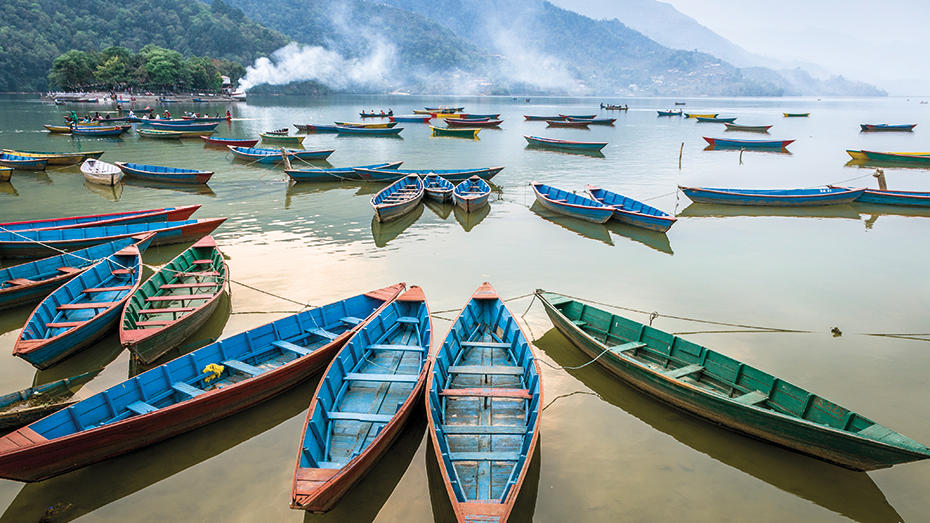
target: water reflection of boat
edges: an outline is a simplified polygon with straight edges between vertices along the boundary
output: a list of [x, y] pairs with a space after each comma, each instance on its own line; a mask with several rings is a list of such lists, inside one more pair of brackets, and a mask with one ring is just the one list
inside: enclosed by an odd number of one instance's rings
[[828, 218], [859, 219], [859, 214], [853, 206], [849, 204], [812, 207], [769, 207], [707, 204], [692, 203], [678, 214], [679, 217], [706, 217], [713, 218], [736, 217], [787, 217], [810, 218]]
[[347, 187], [349, 182], [334, 181], [330, 182], [304, 183], [293, 183], [289, 184], [286, 190], [285, 201], [285, 208], [288, 209], [292, 206], [292, 199], [296, 196], [320, 193], [335, 189], [343, 188]]
[[844, 165], [847, 167], [852, 167], [872, 169], [883, 167], [888, 167], [910, 169], [929, 170], [930, 166], [912, 163], [896, 161], [882, 160], [854, 159], [849, 161]]
[[[784, 491], [838, 514], [860, 522], [899, 522], [903, 519], [888, 502], [884, 495], [867, 473], [848, 470], [740, 435], [718, 426], [703, 422], [640, 392], [619, 380], [598, 365], [588, 365], [583, 368], [565, 371], [606, 402], [617, 407], [648, 425], [696, 451]], [[553, 328], [534, 341], [534, 345], [561, 366], [576, 367], [587, 363], [591, 360]]]
[[124, 350], [115, 331], [92, 345], [49, 369], [36, 371], [35, 383], [43, 383], [62, 379], [105, 367], [117, 359]]
[[11, 182], [0, 182], [0, 193], [7, 194], [14, 196], [18, 196], [18, 192], [16, 190], [13, 186]]
[[544, 146], [529, 143], [525, 146], [525, 150], [531, 150], [544, 152], [553, 154], [566, 155], [579, 155], [597, 158], [606, 158], [604, 154], [599, 150], [567, 149], [554, 149]]
[[770, 148], [750, 147], [746, 147], [723, 145], [708, 145], [702, 150], [707, 151], [715, 151], [713, 150], [724, 151], [741, 152], [743, 151], [755, 153], [776, 154], [792, 155], [792, 153], [785, 148]]
[[309, 380], [278, 396], [249, 409], [139, 451], [133, 452], [47, 480], [25, 485], [0, 518], [0, 522], [40, 521], [48, 508], [60, 503], [68, 503], [68, 507], [51, 520], [57, 522], [72, 521], [116, 501], [120, 500], [234, 448], [296, 416], [308, 408], [310, 399], [318, 383], [318, 377]]
[[122, 195], [123, 190], [123, 186], [120, 182], [116, 185], [112, 186], [96, 184], [85, 180], [83, 184], [84, 188], [89, 192], [96, 194], [105, 199], [111, 201], [119, 201]]
[[194, 194], [212, 197], [216, 197], [216, 195], [210, 187], [204, 184], [178, 185], [180, 184], [160, 183], [133, 179], [126, 177], [123, 181], [123, 185], [128, 186], [162, 190], [171, 190], [190, 194]]
[[443, 220], [447, 219], [452, 212], [453, 212], [454, 204], [450, 202], [442, 203], [425, 197], [424, 202], [425, 206], [428, 208]]
[[469, 232], [482, 221], [490, 212], [491, 206], [486, 204], [472, 212], [467, 212], [455, 205], [454, 211], [454, 215], [457, 222], [461, 225], [465, 232]]
[[404, 428], [389, 450], [355, 487], [348, 491], [336, 506], [330, 511], [324, 514], [307, 513], [303, 519], [304, 523], [350, 522], [366, 523], [374, 521], [384, 505], [388, 500], [407, 471], [422, 442], [426, 426], [426, 420], [422, 402], [418, 402], [418, 408], [413, 411]]
[[604, 224], [594, 223], [566, 216], [549, 210], [538, 203], [538, 201], [535, 201], [529, 209], [542, 218], [577, 234], [581, 236], [600, 241], [608, 245], [614, 245], [608, 229]]
[[666, 234], [618, 222], [614, 220], [609, 220], [605, 225], [609, 231], [633, 241], [640, 243], [657, 251], [672, 255], [674, 254], [668, 238]]
[[423, 205], [417, 205], [415, 209], [394, 220], [387, 222], [379, 222], [376, 215], [372, 217], [371, 229], [373, 238], [377, 247], [385, 247], [387, 243], [399, 236], [402, 232], [419, 219], [423, 212]]
[[30, 178], [44, 185], [53, 185], [53, 181], [49, 175], [46, 171], [17, 171], [16, 178]]

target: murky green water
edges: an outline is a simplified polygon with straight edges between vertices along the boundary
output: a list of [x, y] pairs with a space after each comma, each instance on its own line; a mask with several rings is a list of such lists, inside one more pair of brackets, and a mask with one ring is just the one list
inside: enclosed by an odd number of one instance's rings
[[[425, 105], [460, 104], [475, 113], [502, 113], [502, 130], [482, 129], [479, 141], [432, 137], [424, 124], [406, 124], [398, 140], [308, 134], [304, 148], [337, 150], [322, 166], [347, 166], [403, 159], [405, 168], [507, 167], [492, 182], [503, 191], [484, 216], [470, 216], [431, 204], [399, 224], [373, 224], [369, 198], [382, 186], [361, 183], [287, 184], [280, 169], [248, 164], [194, 140], [168, 142], [127, 135], [119, 140], [46, 135], [40, 124], [60, 122], [67, 109], [20, 97], [0, 99], [0, 147], [53, 151], [106, 150], [102, 159], [216, 170], [207, 191], [182, 191], [131, 184], [114, 190], [86, 185], [77, 167], [14, 173], [11, 184], [0, 184], [0, 222], [198, 203], [197, 217], [229, 216], [216, 235], [236, 281], [302, 303], [321, 304], [400, 281], [423, 286], [433, 311], [459, 309], [482, 281], [490, 281], [505, 299], [527, 295], [538, 288], [668, 316], [807, 331], [789, 334], [720, 331], [740, 329], [659, 317], [653, 325], [687, 337], [829, 398], [925, 444], [930, 443], [929, 343], [918, 339], [867, 336], [871, 333], [917, 334], [930, 332], [927, 316], [930, 216], [903, 216], [887, 209], [846, 206], [806, 211], [754, 211], [691, 205], [675, 186], [794, 188], [845, 182], [876, 187], [871, 168], [848, 167], [845, 149], [930, 151], [930, 109], [914, 100], [688, 99], [686, 110], [739, 117], [737, 124], [774, 124], [770, 137], [796, 140], [788, 154], [706, 150], [702, 136], [725, 136], [720, 125], [656, 116], [655, 110], [671, 108], [673, 100], [633, 99], [629, 112], [611, 113], [617, 125], [583, 130], [545, 128], [545, 122], [525, 122], [521, 115], [595, 112], [599, 99], [452, 99], [403, 97], [265, 98], [229, 106], [235, 120], [218, 128], [220, 136], [243, 137], [294, 124], [357, 120], [358, 111], [384, 108], [406, 115]], [[557, 370], [543, 365], [544, 409], [539, 461], [526, 484], [515, 521], [925, 521], [930, 510], [930, 461], [865, 474], [851, 472], [734, 434], [663, 405], [627, 387], [593, 365], [577, 370]], [[268, 403], [157, 445], [38, 484], [0, 483], [1, 522], [37, 522], [49, 506], [62, 505], [51, 521], [429, 521], [447, 518], [449, 506], [432, 470], [422, 414], [377, 469], [329, 515], [307, 517], [286, 507], [303, 418], [317, 379]], [[581, 192], [588, 182], [643, 200], [680, 218], [666, 236], [625, 227], [584, 224], [532, 208], [531, 180]], [[85, 389], [94, 393], [127, 378], [130, 360], [114, 335], [53, 369], [38, 374], [25, 362], [9, 356], [0, 368], [0, 391], [10, 391], [106, 365], [106, 370]], [[236, 333], [278, 318], [298, 305], [234, 284], [230, 301], [190, 343]], [[525, 314], [541, 358], [554, 366], [579, 366], [587, 360], [553, 330], [538, 302]], [[526, 149], [523, 134], [609, 143], [602, 158]], [[929, 170], [884, 168], [890, 188], [930, 191]], [[31, 307], [0, 313], [0, 352], [9, 354]], [[859, 133], [858, 123], [919, 123], [914, 133]], [[185, 247], [172, 245], [145, 253], [149, 265], [164, 264]], [[173, 105], [169, 109], [225, 112], [227, 105]], [[442, 340], [450, 322], [436, 317], [434, 344]], [[531, 299], [510, 301], [513, 314], [523, 315]], [[785, 111], [813, 113], [806, 119], [782, 119]], [[726, 133], [739, 138], [759, 138], [755, 134]]]

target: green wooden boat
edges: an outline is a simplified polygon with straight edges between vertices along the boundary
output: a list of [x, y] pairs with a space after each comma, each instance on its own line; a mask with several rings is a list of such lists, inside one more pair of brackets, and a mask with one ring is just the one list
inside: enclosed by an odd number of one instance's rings
[[862, 150], [861, 153], [865, 155], [868, 160], [886, 162], [893, 162], [911, 164], [930, 166], [930, 155], [917, 154], [911, 153], [897, 153], [870, 151]]
[[16, 392], [0, 396], [0, 433], [6, 433], [36, 421], [56, 411], [69, 406], [77, 402], [73, 397], [80, 388], [98, 375], [103, 369], [98, 369], [77, 376], [27, 388]]
[[433, 136], [440, 136], [457, 137], [478, 139], [478, 133], [480, 132], [480, 128], [446, 128], [431, 126]]
[[890, 467], [897, 464], [930, 458], [930, 448], [799, 387], [724, 355], [660, 330], [599, 309], [563, 295], [537, 290], [536, 295], [542, 302], [553, 324], [566, 338], [610, 372], [636, 388], [678, 408], [736, 431], [852, 470], [867, 471]]
[[291, 136], [287, 135], [282, 135], [266, 133], [260, 133], [261, 139], [264, 142], [288, 143], [293, 144], [299, 144], [303, 141], [306, 136], [304, 135], [295, 135]]
[[158, 271], [131, 296], [123, 310], [120, 325], [120, 342], [144, 363], [148, 365], [170, 350], [178, 346], [207, 320], [219, 304], [219, 298], [225, 289], [228, 275], [227, 265], [213, 238], [205, 236]]

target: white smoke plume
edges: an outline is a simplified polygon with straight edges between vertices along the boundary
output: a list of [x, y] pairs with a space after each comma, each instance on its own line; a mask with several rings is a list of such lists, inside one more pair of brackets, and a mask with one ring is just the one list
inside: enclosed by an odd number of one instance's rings
[[291, 43], [273, 53], [271, 59], [263, 57], [256, 60], [255, 64], [246, 68], [246, 74], [240, 81], [240, 86], [245, 90], [260, 84], [280, 85], [298, 81], [316, 81], [335, 89], [341, 89], [358, 85], [375, 86], [387, 84], [385, 73], [395, 67], [397, 51], [395, 47], [381, 40], [373, 40], [371, 44], [371, 51], [367, 56], [359, 58], [347, 58], [336, 52], [317, 46], [301, 46], [295, 43]]

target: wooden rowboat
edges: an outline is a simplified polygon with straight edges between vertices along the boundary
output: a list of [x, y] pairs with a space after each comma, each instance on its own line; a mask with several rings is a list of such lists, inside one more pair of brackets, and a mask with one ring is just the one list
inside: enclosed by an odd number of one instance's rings
[[591, 151], [599, 151], [608, 144], [605, 142], [587, 142], [563, 140], [524, 135], [524, 137], [531, 146], [536, 146], [555, 149]]
[[344, 180], [358, 180], [362, 178], [356, 173], [355, 169], [397, 170], [403, 162], [398, 161], [354, 167], [313, 169], [285, 169], [285, 173], [295, 182], [328, 182]]
[[[868, 160], [868, 156], [863, 151], [855, 150], [846, 150], [852, 159], [857, 160]], [[919, 156], [930, 156], [930, 152], [896, 152], [894, 153], [885, 153], [888, 154], [902, 155]]]
[[373, 136], [397, 136], [404, 128], [400, 127], [388, 128], [371, 128], [359, 127], [337, 126], [337, 132], [341, 135]]
[[129, 299], [122, 312], [119, 329], [120, 343], [145, 364], [151, 364], [165, 353], [179, 345], [209, 319], [219, 302], [219, 298], [225, 290], [228, 276], [227, 265], [212, 236], [205, 236], [152, 275]]
[[40, 419], [56, 411], [74, 404], [78, 401], [73, 398], [74, 394], [85, 384], [97, 376], [103, 369], [99, 369], [76, 376], [59, 380], [44, 384], [31, 387], [12, 393], [0, 396], [0, 434], [4, 434]]
[[[142, 137], [160, 139], [179, 139], [185, 136], [185, 133], [181, 131], [168, 130], [150, 129], [140, 128], [135, 131]], [[203, 133], [200, 131], [194, 131], [194, 136], [198, 136]]]
[[431, 366], [426, 387], [428, 433], [456, 519], [460, 523], [508, 521], [538, 446], [543, 396], [539, 367], [533, 351], [518, 323], [489, 283], [483, 283], [458, 315]]
[[452, 195], [454, 201], [457, 207], [467, 212], [473, 212], [478, 210], [487, 205], [491, 190], [490, 186], [484, 180], [477, 176], [473, 176], [468, 179], [456, 185]]
[[364, 326], [379, 309], [392, 301], [405, 288], [402, 283], [292, 315], [216, 342], [129, 379], [0, 439], [0, 477], [27, 482], [48, 478], [149, 445], [225, 417], [280, 394], [307, 379], [327, 364], [357, 328]]
[[194, 242], [213, 231], [227, 219], [225, 218], [206, 219], [145, 223], [121, 224], [96, 227], [89, 227], [65, 229], [29, 230], [10, 232], [0, 232], [0, 257], [45, 257], [64, 251], [69, 251], [150, 232], [157, 232], [156, 236], [152, 242], [152, 246]]
[[114, 162], [128, 177], [151, 182], [179, 184], [206, 184], [215, 172], [209, 171], [139, 164], [120, 162]]
[[390, 185], [383, 189], [371, 198], [371, 204], [375, 212], [375, 216], [379, 222], [386, 222], [394, 220], [414, 210], [421, 203], [424, 193], [423, 181], [416, 175], [408, 175]]
[[763, 148], [772, 149], [770, 148], [783, 149], [796, 140], [745, 140], [717, 138], [703, 137], [708, 144], [714, 147], [727, 148]]
[[46, 369], [85, 348], [106, 334], [116, 323], [124, 303], [142, 282], [142, 254], [154, 237], [155, 233], [148, 233], [136, 242], [98, 262], [48, 295], [33, 311], [14, 346], [13, 355], [24, 359], [37, 368]]
[[112, 164], [95, 159], [89, 158], [82, 164], [80, 169], [87, 181], [97, 184], [111, 186], [117, 185], [121, 180], [123, 176], [123, 171], [118, 167]]
[[530, 121], [549, 121], [562, 120], [566, 117], [560, 115], [552, 116], [544, 116], [524, 115], [525, 120]]
[[35, 170], [40, 171], [45, 170], [47, 162], [46, 158], [24, 157], [2, 152], [0, 155], [0, 166], [8, 167], [19, 170]]
[[293, 124], [297, 129], [303, 131], [310, 133], [338, 133], [339, 129], [336, 125], [325, 125], [303, 124]]
[[914, 154], [908, 154], [870, 151], [862, 150], [861, 152], [866, 156], [868, 160], [910, 164], [919, 165], [926, 165], [930, 166], [930, 155]]
[[360, 123], [354, 122], [340, 122], [338, 121], [334, 122], [337, 126], [374, 129], [379, 129], [392, 128], [396, 126], [398, 122], [392, 121], [386, 122], [364, 122]]
[[421, 169], [417, 170], [403, 169], [388, 170], [382, 169], [377, 169], [355, 168], [356, 173], [360, 175], [360, 179], [368, 181], [391, 182], [398, 180], [406, 176], [414, 175], [424, 177], [430, 174], [436, 174], [441, 176], [450, 182], [457, 183], [476, 175], [485, 180], [489, 180], [502, 171], [505, 167], [489, 167], [491, 168], [468, 169]]
[[316, 513], [323, 513], [332, 509], [348, 490], [358, 483], [386, 452], [402, 430], [412, 412], [420, 405], [429, 367], [432, 332], [428, 306], [423, 291], [415, 285], [378, 313], [377, 318], [358, 330], [342, 348], [327, 369], [314, 395], [304, 426], [293, 479], [290, 507]]
[[727, 123], [726, 128], [727, 131], [734, 131], [755, 132], [764, 133], [768, 131], [773, 125], [763, 125], [757, 126], [741, 125], [737, 124]]
[[917, 124], [860, 124], [861, 130], [864, 131], [880, 131], [903, 132], [907, 132], [912, 131]]
[[4, 153], [30, 158], [45, 158], [47, 165], [73, 165], [81, 163], [88, 158], [97, 159], [104, 154], [104, 151], [77, 152], [75, 153], [53, 152], [26, 151], [20, 150], [3, 149]]
[[[885, 205], [897, 206], [920, 207], [930, 207], [930, 192], [908, 191], [903, 191], [875, 189], [866, 189], [863, 193], [853, 201], [856, 203], [861, 203]], [[831, 188], [844, 189], [850, 190], [844, 187], [830, 186]]]
[[599, 309], [592, 305], [558, 294], [537, 290], [535, 295], [543, 304], [554, 326], [574, 345], [611, 373], [639, 390], [675, 407], [740, 433], [853, 470], [865, 471], [885, 468], [898, 464], [930, 458], [930, 449], [865, 417], [783, 380], [729, 357], [660, 330]]
[[784, 117], [810, 117], [808, 116], [812, 113], [807, 112], [809, 113], [783, 113]]
[[749, 189], [729, 189], [686, 187], [678, 186], [692, 201], [699, 203], [760, 206], [789, 207], [801, 207], [828, 205], [847, 204], [852, 202], [864, 192], [865, 188], [827, 188], [779, 190]]
[[448, 202], [452, 200], [452, 194], [456, 186], [440, 175], [431, 172], [423, 177], [425, 196], [433, 200], [441, 202]]
[[447, 126], [452, 127], [499, 127], [503, 120], [486, 118], [480, 119], [454, 119], [450, 118], [444, 120]]
[[[281, 163], [284, 161], [281, 149], [255, 148], [238, 147], [230, 145], [228, 147], [231, 153], [238, 159], [259, 163]], [[284, 149], [284, 153], [290, 158], [310, 161], [315, 160], [326, 160], [335, 150], [323, 150], [311, 151], [291, 149]]]
[[703, 117], [697, 117], [697, 122], [710, 123], [732, 123], [737, 118], [735, 117], [720, 118], [718, 117], [709, 118]]
[[65, 283], [77, 276], [102, 259], [136, 243], [134, 238], [126, 238], [97, 245], [91, 247], [20, 264], [0, 270], [0, 310], [11, 308], [40, 300]]
[[436, 127], [431, 125], [430, 127], [432, 131], [432, 136], [454, 137], [465, 138], [478, 139], [478, 133], [482, 130], [479, 128], [453, 127], [440, 128], [442, 127]]
[[143, 120], [144, 124], [158, 130], [187, 131], [214, 131], [219, 123], [198, 123], [187, 120], [169, 121], [171, 120]]
[[293, 136], [273, 134], [264, 133], [260, 133], [261, 140], [264, 142], [273, 142], [295, 144], [299, 144], [303, 141], [306, 136], [304, 135], [297, 135]]
[[49, 219], [0, 223], [0, 229], [7, 231], [60, 229], [66, 229], [130, 224], [135, 223], [174, 221], [186, 220], [197, 210], [202, 206], [198, 204], [184, 206], [144, 210]]
[[564, 120], [547, 120], [546, 122], [548, 127], [556, 127], [579, 128], [586, 128], [589, 124], [589, 120], [571, 120], [567, 118]]
[[716, 118], [720, 113], [704, 113], [700, 114], [696, 113], [682, 113], [687, 118]]
[[613, 216], [613, 207], [607, 206], [595, 200], [536, 182], [531, 182], [537, 201], [544, 207], [552, 211], [572, 217], [595, 223], [605, 223]]
[[432, 115], [413, 115], [391, 116], [390, 119], [391, 122], [412, 123], [429, 123]]
[[373, 118], [378, 117], [383, 118], [393, 116], [393, 111], [386, 113], [383, 112], [379, 113], [367, 113], [363, 111], [358, 114], [363, 118]]
[[592, 185], [586, 185], [586, 191], [591, 198], [603, 204], [613, 207], [613, 218], [621, 222], [636, 226], [665, 233], [676, 221], [676, 218], [660, 210], [628, 197], [602, 189]]
[[259, 139], [246, 139], [224, 138], [201, 135], [201, 137], [206, 144], [221, 146], [229, 146], [229, 145], [249, 148], [254, 146], [258, 143]]
[[90, 136], [118, 136], [131, 128], [131, 125], [125, 125], [123, 126], [109, 126], [87, 127], [77, 126], [70, 129], [70, 133], [73, 135]]
[[660, 116], [681, 116], [683, 115], [683, 111], [679, 110], [680, 111], [657, 111], [659, 117]]
[[581, 119], [574, 117], [569, 117], [566, 119], [570, 122], [585, 122], [590, 125], [613, 125], [617, 118], [599, 118]]

